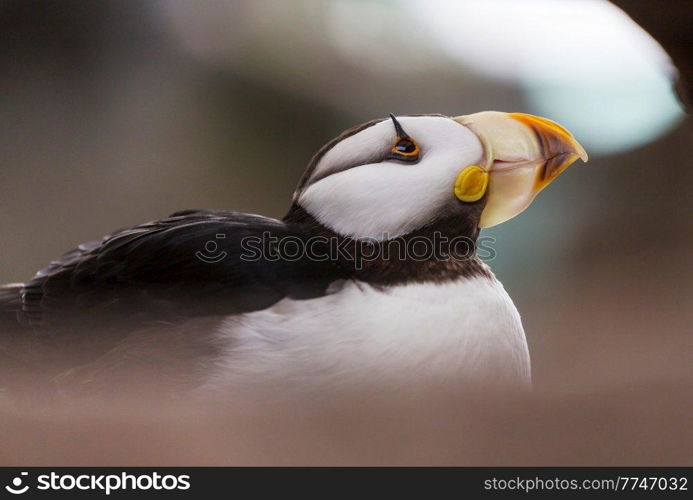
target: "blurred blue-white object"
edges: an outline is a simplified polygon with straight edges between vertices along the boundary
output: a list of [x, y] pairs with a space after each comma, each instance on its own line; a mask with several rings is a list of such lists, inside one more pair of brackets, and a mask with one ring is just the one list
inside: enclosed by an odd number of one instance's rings
[[683, 115], [672, 89], [671, 78], [675, 70], [663, 48], [623, 12], [605, 0], [406, 0], [411, 12], [452, 59], [483, 74], [518, 83], [525, 93], [531, 112], [552, 117], [569, 127], [591, 153], [613, 153], [630, 149], [655, 139], [675, 125]]

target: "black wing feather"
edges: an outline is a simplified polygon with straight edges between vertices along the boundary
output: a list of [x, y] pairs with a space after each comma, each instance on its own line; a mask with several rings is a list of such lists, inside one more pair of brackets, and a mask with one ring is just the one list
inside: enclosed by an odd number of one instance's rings
[[[331, 263], [300, 259], [293, 261], [263, 257], [253, 260], [242, 259], [244, 238], [253, 237], [268, 244], [267, 234], [277, 239], [288, 236], [303, 238], [301, 231], [278, 220], [235, 212], [182, 211], [162, 220], [147, 223], [109, 235], [101, 241], [81, 245], [39, 272], [21, 291], [21, 307], [20, 316], [25, 323], [38, 328], [75, 325], [82, 326], [112, 324], [141, 324], [147, 321], [171, 321], [192, 316], [241, 313], [266, 308], [285, 297], [308, 298], [323, 295], [330, 282], [343, 277], [339, 268]], [[208, 241], [216, 241], [219, 252], [226, 252], [225, 257], [217, 262], [207, 262], [198, 257]]]

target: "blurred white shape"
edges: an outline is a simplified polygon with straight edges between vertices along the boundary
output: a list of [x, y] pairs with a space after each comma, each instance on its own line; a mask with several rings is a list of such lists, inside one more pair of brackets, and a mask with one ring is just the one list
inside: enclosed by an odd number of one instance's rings
[[663, 67], [670, 66], [667, 55], [656, 42], [621, 11], [604, 0], [409, 0], [408, 4], [416, 10], [418, 18], [428, 25], [431, 34], [450, 55], [492, 76], [513, 79], [523, 77], [548, 81], [593, 81], [595, 77], [622, 81], [624, 76], [634, 69], [645, 72], [660, 72]]
[[561, 122], [573, 131], [590, 152], [605, 153], [628, 149], [653, 139], [667, 130], [683, 115], [668, 81], [674, 70], [665, 52], [651, 37], [618, 8], [603, 0], [405, 0], [418, 19], [428, 27], [430, 34], [453, 59], [491, 77], [518, 82], [526, 92], [532, 112], [544, 114]]

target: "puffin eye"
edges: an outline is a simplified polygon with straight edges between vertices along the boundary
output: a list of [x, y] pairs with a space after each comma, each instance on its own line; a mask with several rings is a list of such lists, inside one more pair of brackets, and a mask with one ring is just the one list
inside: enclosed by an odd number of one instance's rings
[[414, 162], [418, 160], [420, 149], [414, 140], [409, 137], [398, 137], [396, 142], [392, 147], [388, 159], [394, 159], [409, 162]]
[[397, 152], [404, 154], [411, 154], [415, 152], [417, 148], [416, 144], [411, 141], [407, 139], [400, 139], [394, 147]]

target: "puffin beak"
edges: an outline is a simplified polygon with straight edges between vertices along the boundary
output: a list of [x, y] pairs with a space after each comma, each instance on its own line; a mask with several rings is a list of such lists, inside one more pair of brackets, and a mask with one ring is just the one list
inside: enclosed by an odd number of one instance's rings
[[453, 118], [458, 122], [472, 130], [479, 138], [483, 145], [485, 152], [484, 164], [479, 166], [489, 174], [486, 204], [482, 212], [479, 224], [481, 228], [494, 226], [516, 216], [530, 205], [536, 195], [577, 159], [587, 162], [588, 156], [584, 149], [566, 129], [551, 120], [527, 114], [489, 111]]

